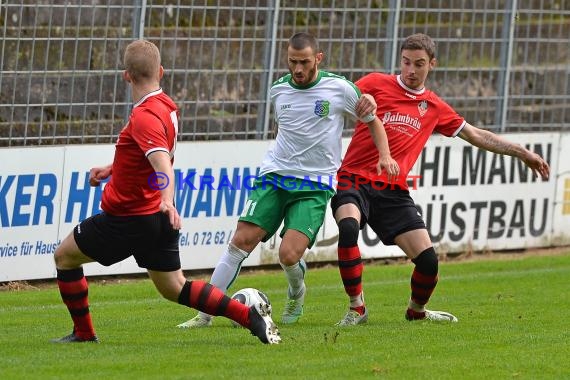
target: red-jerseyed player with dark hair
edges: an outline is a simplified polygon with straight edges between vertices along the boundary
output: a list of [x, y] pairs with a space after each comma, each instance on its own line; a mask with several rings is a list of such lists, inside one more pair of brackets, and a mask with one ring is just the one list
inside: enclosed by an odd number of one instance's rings
[[52, 341], [56, 343], [99, 342], [92, 323], [88, 301], [88, 286], [81, 264], [95, 262], [108, 266], [133, 256], [140, 267], [145, 268], [160, 294], [168, 300], [215, 315], [223, 315], [246, 327], [264, 343], [280, 343], [279, 333], [269, 314], [268, 306], [263, 304], [250, 307], [228, 297], [219, 289], [203, 281], [187, 281], [181, 270], [179, 254], [179, 230], [181, 226], [181, 219], [174, 205], [174, 179], [173, 164], [178, 128], [178, 110], [176, 104], [161, 90], [160, 81], [163, 75], [159, 50], [153, 43], [143, 40], [138, 40], [129, 44], [125, 50], [123, 78], [131, 87], [134, 106], [128, 122], [119, 135], [116, 145], [114, 160], [111, 165], [90, 169], [90, 184], [96, 186], [104, 179], [111, 177], [104, 189], [102, 199], [102, 212], [83, 221], [66, 237], [56, 251], [54, 257], [57, 270], [57, 283], [63, 300], [72, 318], [74, 327], [71, 334]]
[[376, 169], [378, 155], [365, 125], [358, 123], [338, 174], [337, 194], [332, 198], [331, 205], [339, 230], [338, 259], [340, 274], [347, 294], [350, 300], [349, 310], [338, 325], [343, 326], [355, 325], [366, 322], [368, 317], [362, 289], [362, 278], [363, 266], [357, 242], [359, 232], [367, 223], [386, 245], [398, 245], [415, 265], [411, 278], [411, 295], [405, 315], [408, 320], [458, 321], [451, 313], [427, 310], [425, 307], [438, 281], [438, 259], [425, 225], [409, 193], [406, 178], [432, 133], [436, 132], [449, 137], [458, 136], [472, 145], [495, 153], [513, 156], [523, 161], [535, 174], [547, 179], [549, 175], [549, 165], [538, 155], [493, 133], [470, 125], [436, 94], [424, 87], [429, 72], [436, 64], [435, 45], [431, 38], [424, 34], [414, 34], [405, 39], [401, 47], [401, 73], [397, 75], [374, 73], [368, 74], [355, 83], [362, 92], [373, 96], [377, 104], [377, 115], [384, 125], [388, 138], [391, 155], [399, 165], [400, 173], [397, 181], [389, 181], [385, 173], [378, 175]]

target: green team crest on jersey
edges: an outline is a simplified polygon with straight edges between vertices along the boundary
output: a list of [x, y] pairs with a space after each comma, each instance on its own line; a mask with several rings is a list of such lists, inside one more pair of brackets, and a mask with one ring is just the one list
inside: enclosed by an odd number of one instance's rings
[[315, 103], [315, 107], [314, 112], [317, 116], [321, 117], [325, 117], [328, 116], [330, 109], [330, 102], [325, 100], [317, 100]]

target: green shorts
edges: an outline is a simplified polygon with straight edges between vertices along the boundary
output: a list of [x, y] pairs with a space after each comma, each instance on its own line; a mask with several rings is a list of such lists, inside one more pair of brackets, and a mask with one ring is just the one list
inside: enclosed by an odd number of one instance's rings
[[268, 233], [261, 241], [267, 241], [274, 235], [283, 221], [284, 226], [280, 233], [281, 238], [288, 229], [294, 229], [306, 235], [309, 239], [308, 249], [313, 245], [317, 234], [323, 223], [328, 203], [334, 194], [334, 190], [322, 184], [305, 179], [301, 179], [270, 173], [255, 180], [252, 191], [244, 208], [239, 220], [249, 222], [259, 226]]

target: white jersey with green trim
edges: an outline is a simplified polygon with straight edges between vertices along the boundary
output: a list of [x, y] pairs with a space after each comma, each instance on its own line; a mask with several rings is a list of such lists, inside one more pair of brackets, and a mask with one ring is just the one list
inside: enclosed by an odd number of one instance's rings
[[316, 80], [307, 86], [301, 87], [294, 83], [290, 74], [283, 77], [274, 82], [270, 90], [270, 94], [278, 130], [276, 139], [266, 154], [261, 166], [260, 175], [271, 173], [319, 182], [334, 188], [336, 172], [340, 165], [342, 149], [342, 132], [346, 115], [356, 120], [355, 107], [361, 93], [353, 83], [343, 77], [320, 70]]

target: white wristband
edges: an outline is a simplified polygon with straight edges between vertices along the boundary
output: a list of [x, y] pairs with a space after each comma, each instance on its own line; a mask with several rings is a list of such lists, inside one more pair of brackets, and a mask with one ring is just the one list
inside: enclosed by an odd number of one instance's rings
[[365, 123], [369, 123], [373, 121], [376, 117], [376, 115], [372, 113], [371, 113], [361, 118], [361, 121]]

